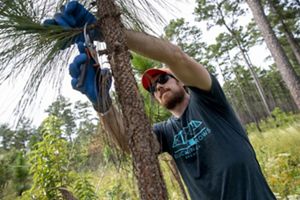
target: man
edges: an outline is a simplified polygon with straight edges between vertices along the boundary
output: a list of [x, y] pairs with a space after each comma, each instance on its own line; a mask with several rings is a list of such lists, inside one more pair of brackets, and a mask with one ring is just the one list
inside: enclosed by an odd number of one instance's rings
[[[127, 46], [132, 50], [149, 58], [165, 63], [169, 68], [147, 70], [142, 77], [142, 85], [156, 99], [158, 103], [167, 108], [173, 115], [168, 120], [154, 125], [153, 129], [161, 146], [161, 151], [170, 153], [174, 159], [185, 183], [192, 199], [260, 200], [275, 199], [264, 178], [252, 147], [242, 126], [228, 103], [220, 85], [215, 77], [210, 74], [205, 68], [183, 52], [176, 46], [166, 41], [141, 33], [125, 30]], [[99, 86], [94, 84], [97, 77], [109, 77], [109, 72], [103, 69], [98, 75], [93, 68], [93, 61], [88, 59], [81, 38], [77, 37], [73, 41], [77, 43], [80, 53], [70, 66], [70, 73], [72, 77], [72, 86], [86, 95], [95, 105], [100, 104], [102, 109], [98, 110], [107, 129], [115, 138], [123, 149], [128, 149], [127, 140], [122, 127], [111, 126], [107, 120], [117, 116], [113, 107], [109, 107], [110, 103], [108, 91], [112, 80], [108, 78], [105, 87], [101, 88], [101, 97], [98, 92]], [[54, 20], [48, 20], [45, 24], [56, 24], [66, 27], [83, 27], [85, 22], [93, 23], [96, 19], [81, 5], [73, 0], [63, 9], [62, 13], [56, 15]], [[76, 87], [80, 76], [81, 65], [90, 61], [85, 82], [82, 87]], [[101, 33], [94, 31], [94, 37], [101, 41]]]

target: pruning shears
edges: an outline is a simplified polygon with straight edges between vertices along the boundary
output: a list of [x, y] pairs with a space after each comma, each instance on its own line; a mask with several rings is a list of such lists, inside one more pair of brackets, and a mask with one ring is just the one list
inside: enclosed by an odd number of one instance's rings
[[84, 37], [86, 48], [85, 48], [88, 58], [87, 62], [81, 65], [80, 68], [81, 73], [80, 74], [78, 82], [76, 86], [78, 88], [82, 86], [84, 82], [85, 81], [88, 64], [89, 63], [91, 59], [93, 59], [95, 63], [93, 66], [96, 68], [100, 67], [100, 66], [96, 49], [96, 47], [93, 42], [90, 38], [89, 34], [87, 32], [87, 22], [84, 26]]

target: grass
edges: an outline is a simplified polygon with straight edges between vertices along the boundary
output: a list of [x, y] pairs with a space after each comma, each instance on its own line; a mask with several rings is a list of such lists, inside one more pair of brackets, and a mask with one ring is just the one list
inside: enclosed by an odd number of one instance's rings
[[[294, 125], [286, 126], [283, 128], [277, 128], [271, 129], [262, 133], [252, 132], [248, 135], [256, 152], [258, 160], [261, 166], [263, 172], [272, 190], [278, 199], [295, 199], [300, 198], [300, 124], [295, 123]], [[136, 188], [133, 175], [130, 170], [121, 170], [118, 172], [111, 167], [104, 171], [100, 170], [101, 175], [97, 175], [96, 177], [103, 177], [100, 185], [102, 189], [98, 190], [98, 193], [101, 199], [138, 199], [137, 188]], [[167, 157], [163, 156], [162, 161], [162, 167], [169, 193], [170, 199], [182, 199], [182, 195], [179, 189], [179, 186], [170, 170]], [[122, 195], [129, 198], [121, 198]]]
[[[249, 137], [256, 152], [257, 158], [261, 166], [263, 172], [272, 190], [278, 199], [300, 199], [300, 123], [294, 123], [293, 125], [287, 126], [281, 126], [284, 128], [278, 128], [270, 129], [262, 133], [254, 132], [249, 133]], [[138, 199], [138, 189], [135, 182], [134, 176], [130, 167], [131, 163], [128, 163], [126, 169], [117, 169], [112, 166], [104, 168], [98, 170], [97, 174], [93, 174], [94, 180], [94, 184], [96, 188], [99, 199], [109, 200], [116, 199]], [[170, 199], [178, 200], [183, 199], [178, 183], [175, 179], [170, 169], [169, 157], [164, 155], [161, 158], [161, 164], [167, 186]]]
[[[138, 200], [139, 198], [138, 189], [131, 165], [130, 161], [127, 164], [123, 163], [123, 168], [117, 168], [114, 166], [104, 167], [100, 169], [95, 173], [91, 176], [94, 177], [92, 182], [95, 187], [97, 195], [98, 195], [99, 199], [108, 200]], [[170, 169], [170, 157], [164, 153], [160, 158], [161, 165], [164, 175], [165, 182], [166, 182], [169, 195], [169, 198], [173, 200], [181, 200], [183, 195], [180, 190], [179, 185]]]
[[[249, 133], [249, 137], [256, 152], [257, 158], [261, 166], [263, 172], [272, 190], [278, 199], [286, 199], [293, 200], [300, 199], [300, 121], [292, 123], [294, 125], [285, 125], [278, 128], [269, 129], [261, 133], [253, 131]], [[117, 168], [109, 162], [101, 167], [96, 171], [90, 173], [92, 183], [95, 188], [98, 198], [105, 200], [129, 200], [138, 200], [138, 189], [131, 165], [131, 161], [126, 161], [121, 168]], [[163, 172], [167, 186], [170, 199], [175, 200], [179, 200], [183, 199], [183, 196], [177, 181], [170, 169], [169, 157], [163, 155], [160, 160]], [[4, 200], [16, 199], [13, 189], [9, 183], [9, 186], [5, 192]]]
[[283, 128], [278, 128], [269, 130], [262, 133], [253, 132], [249, 134], [249, 137], [257, 155], [257, 158], [261, 166], [263, 172], [272, 190], [275, 194], [278, 199], [300, 199], [300, 123], [295, 123], [294, 125]]

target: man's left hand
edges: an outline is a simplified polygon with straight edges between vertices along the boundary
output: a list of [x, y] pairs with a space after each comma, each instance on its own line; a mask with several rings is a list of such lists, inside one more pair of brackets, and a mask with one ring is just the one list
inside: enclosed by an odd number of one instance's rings
[[[96, 23], [96, 19], [94, 15], [90, 12], [81, 4], [76, 1], [71, 1], [65, 5], [61, 7], [61, 12], [55, 14], [53, 19], [47, 19], [42, 23], [47, 26], [56, 25], [60, 26], [66, 29], [77, 28], [83, 28], [86, 23], [89, 25], [90, 24]], [[103, 41], [103, 37], [100, 30], [99, 31], [99, 27], [95, 28], [97, 29], [89, 30], [89, 34], [91, 38], [92, 42], [94, 40]], [[85, 42], [83, 33], [82, 33], [78, 35], [72, 38], [72, 39], [68, 45], [69, 45], [80, 42]]]

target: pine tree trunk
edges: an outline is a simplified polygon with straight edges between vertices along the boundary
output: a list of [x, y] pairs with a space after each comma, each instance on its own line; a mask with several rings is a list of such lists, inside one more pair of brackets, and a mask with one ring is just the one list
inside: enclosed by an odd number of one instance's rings
[[278, 15], [279, 19], [279, 21], [283, 30], [283, 31], [288, 43], [289, 43], [293, 53], [294, 54], [299, 65], [300, 65], [300, 46], [297, 42], [293, 34], [289, 29], [287, 24], [285, 22], [283, 17], [281, 13], [281, 11], [276, 4], [277, 2], [276, 3], [271, 0], [268, 1], [271, 9], [274, 14]]
[[[250, 118], [252, 122], [255, 122], [257, 128], [260, 133], [262, 131], [259, 125], [258, 119], [256, 117], [253, 113], [249, 106], [248, 101], [247, 101], [243, 90], [241, 85], [241, 81], [239, 77], [239, 75], [234, 68], [232, 68], [232, 72], [233, 72], [236, 78], [237, 82], [237, 86], [239, 90], [241, 93], [241, 94], [243, 105], [245, 105], [247, 113], [250, 115]], [[229, 50], [226, 50], [227, 55], [233, 67], [233, 63], [231, 62]], [[221, 75], [224, 77], [226, 77], [223, 74]], [[221, 73], [223, 73], [221, 69], [220, 67]], [[223, 20], [224, 22], [225, 24], [225, 20]], [[253, 77], [253, 74], [252, 75]]]
[[171, 170], [174, 177], [177, 181], [179, 185], [180, 190], [182, 195], [182, 200], [187, 200], [189, 199], [183, 183], [181, 179], [180, 175], [175, 162], [173, 159], [170, 159], [170, 162], [166, 161], [170, 169]]
[[285, 36], [287, 39], [288, 43], [289, 43], [293, 53], [294, 53], [294, 54], [299, 65], [300, 65], [300, 47], [293, 35], [287, 28], [283, 27]]
[[221, 9], [218, 6], [219, 15], [220, 13], [223, 24], [230, 33], [233, 38], [235, 41], [239, 49], [247, 66], [248, 67], [253, 78], [258, 92], [268, 115], [273, 117], [271, 113], [271, 111], [267, 102], [265, 93], [257, 75], [253, 68], [254, 68], [251, 62], [249, 57], [246, 55], [246, 51], [241, 42], [240, 38], [233, 29], [229, 27], [225, 20], [225, 18]]
[[232, 70], [236, 77], [237, 81], [237, 86], [239, 90], [241, 93], [242, 100], [246, 108], [246, 110], [249, 114], [252, 122], [255, 122], [257, 130], [260, 132], [262, 132], [261, 128], [260, 128], [258, 119], [257, 118], [253, 113], [253, 112], [250, 108], [248, 104], [248, 100], [247, 102], [243, 89], [242, 91], [242, 88], [240, 84], [240, 82], [241, 82], [238, 74], [234, 69]]
[[66, 188], [62, 187], [61, 187], [59, 188], [58, 188], [64, 200], [77, 200], [77, 198], [75, 198], [71, 192]]
[[108, 57], [112, 70], [115, 82], [115, 86], [119, 101], [121, 105], [122, 113], [124, 117], [124, 126], [126, 127], [126, 131], [130, 138], [129, 145], [132, 154], [134, 171], [138, 183], [140, 198], [144, 200], [152, 200], [167, 199], [167, 192], [160, 168], [157, 156], [158, 148], [154, 148], [155, 146], [160, 147], [155, 143], [159, 143], [151, 132], [151, 128], [149, 120], [145, 114], [143, 102], [138, 90], [137, 84], [134, 77], [130, 62], [130, 54], [126, 45], [126, 41], [120, 16], [121, 14], [117, 6], [115, 5], [114, 0], [97, 0], [98, 16], [100, 20], [99, 22], [107, 47], [108, 53]]
[[300, 109], [300, 80], [288, 59], [288, 58], [278, 40], [267, 19], [259, 0], [246, 0], [253, 14], [254, 19], [257, 24], [270, 51], [275, 61], [276, 65], [294, 100], [297, 105], [298, 109]]

